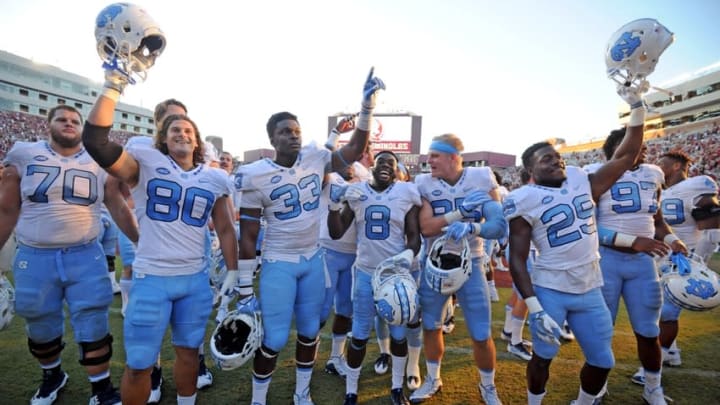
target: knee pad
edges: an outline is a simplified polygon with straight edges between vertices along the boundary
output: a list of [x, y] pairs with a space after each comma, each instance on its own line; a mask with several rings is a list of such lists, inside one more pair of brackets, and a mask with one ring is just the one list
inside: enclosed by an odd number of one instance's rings
[[[264, 380], [271, 377], [275, 369], [278, 353], [270, 349], [263, 344], [255, 353], [254, 365], [253, 368], [253, 377], [259, 380]], [[256, 370], [261, 367], [269, 371], [264, 372]]]
[[109, 272], [113, 272], [116, 270], [115, 267], [115, 256], [106, 255], [106, 258]]
[[45, 343], [38, 343], [28, 338], [28, 345], [30, 353], [37, 359], [46, 359], [51, 358], [59, 354], [65, 348], [65, 344], [62, 340], [62, 336], [57, 337], [57, 338]]
[[[108, 334], [104, 337], [94, 342], [79, 342], [79, 354], [80, 356], [79, 363], [84, 366], [96, 366], [108, 362], [112, 356], [112, 345], [113, 339], [112, 335]], [[107, 347], [107, 352], [96, 357], [88, 357], [88, 353], [99, 350]]]
[[297, 343], [296, 366], [300, 368], [310, 368], [314, 365], [318, 347], [319, 340], [319, 336], [313, 339], [298, 335], [297, 339]]
[[361, 351], [365, 350], [368, 340], [366, 339], [357, 339], [353, 337], [352, 339], [351, 337], [350, 344], [351, 346], [354, 350]]

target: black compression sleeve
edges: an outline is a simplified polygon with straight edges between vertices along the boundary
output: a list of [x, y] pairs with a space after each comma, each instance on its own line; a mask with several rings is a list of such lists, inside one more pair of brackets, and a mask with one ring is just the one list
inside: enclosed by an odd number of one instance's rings
[[103, 168], [111, 167], [117, 161], [121, 155], [123, 150], [122, 146], [109, 140], [109, 134], [111, 127], [104, 127], [93, 125], [86, 121], [82, 133], [82, 139], [84, 146], [93, 159]]

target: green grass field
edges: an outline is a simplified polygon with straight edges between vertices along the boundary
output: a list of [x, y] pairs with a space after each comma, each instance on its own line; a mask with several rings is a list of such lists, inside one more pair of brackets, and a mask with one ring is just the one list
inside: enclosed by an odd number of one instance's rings
[[[719, 309], [707, 312], [683, 312], [679, 345], [682, 350], [682, 367], [664, 368], [663, 381], [665, 393], [681, 405], [720, 405], [720, 324], [718, 317]], [[42, 379], [36, 362], [28, 352], [23, 320], [16, 317], [10, 327], [0, 334], [0, 404], [27, 404]], [[478, 374], [472, 362], [469, 339], [464, 325], [462, 311], [456, 311], [457, 326], [454, 333], [446, 337], [446, 354], [442, 365], [443, 391], [427, 404], [464, 404], [481, 403], [477, 388]], [[642, 404], [642, 388], [629, 382], [638, 365], [634, 338], [623, 309], [619, 316], [613, 344], [617, 363], [610, 376], [609, 393], [604, 404]], [[505, 343], [498, 338], [504, 317], [504, 304], [510, 293], [510, 288], [500, 288], [501, 302], [493, 305], [493, 325], [498, 361], [496, 380], [500, 396], [506, 405], [526, 403], [525, 364], [507, 353]], [[566, 343], [551, 367], [545, 404], [566, 404], [576, 397], [579, 384], [578, 374], [583, 361], [577, 343]], [[213, 368], [214, 385], [198, 394], [198, 404], [250, 404], [251, 374], [250, 363], [239, 369], [225, 372]], [[313, 397], [317, 405], [342, 404], [345, 389], [344, 380], [322, 372], [330, 347], [329, 324], [322, 332], [323, 339], [312, 383]], [[59, 397], [58, 404], [86, 404], [90, 394], [86, 375], [77, 362], [78, 352], [68, 325], [65, 339], [67, 344], [62, 356], [65, 370], [70, 374], [70, 380]], [[268, 396], [269, 405], [292, 403], [294, 385], [294, 334], [281, 354]], [[378, 353], [376, 344], [371, 341], [360, 381], [360, 402], [364, 404], [387, 404], [390, 384], [390, 375], [376, 376], [371, 365]], [[111, 310], [111, 326], [115, 340], [112, 364], [112, 379], [117, 386], [123, 369], [124, 355], [122, 344], [122, 318], [120, 314], [120, 298], [118, 294]], [[173, 352], [167, 342], [162, 353], [165, 379], [162, 404], [176, 403], [172, 376]], [[716, 254], [710, 267], [720, 270], [720, 255]], [[209, 320], [207, 332], [209, 337], [215, 323]], [[424, 361], [421, 357], [421, 367], [424, 371]]]

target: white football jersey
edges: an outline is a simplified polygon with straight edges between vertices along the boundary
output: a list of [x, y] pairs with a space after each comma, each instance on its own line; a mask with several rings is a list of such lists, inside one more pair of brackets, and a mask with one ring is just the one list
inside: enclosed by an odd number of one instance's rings
[[661, 206], [665, 222], [672, 227], [673, 233], [683, 241], [689, 249], [694, 249], [702, 233], [697, 228], [697, 224], [691, 213], [696, 206], [697, 202], [705, 195], [717, 195], [718, 191], [718, 185], [710, 176], [700, 175], [702, 176], [690, 177], [663, 190], [661, 197]]
[[135, 204], [135, 212], [139, 225], [140, 233], [133, 270], [142, 273], [165, 276], [193, 274], [203, 270], [207, 256], [206, 242], [208, 222], [211, 218], [213, 206], [219, 197], [232, 195], [233, 191], [232, 182], [225, 171], [202, 164], [191, 170], [184, 171], [167, 155], [152, 147], [145, 145], [138, 145], [127, 150], [139, 163], [139, 177], [138, 184], [130, 190]]
[[354, 183], [349, 187], [358, 188], [365, 196], [357, 201], [350, 201], [349, 206], [354, 211], [357, 239], [357, 256], [355, 265], [359, 270], [372, 274], [375, 270], [376, 266], [386, 259], [398, 254], [406, 249], [405, 220], [406, 214], [415, 206], [421, 207], [422, 203], [417, 187], [413, 183], [401, 182], [396, 182], [382, 192], [377, 192], [370, 187], [367, 181], [359, 183]]
[[313, 142], [302, 148], [293, 166], [289, 168], [278, 165], [268, 158], [240, 167], [235, 178], [236, 192], [242, 192], [241, 206], [245, 208], [258, 208], [263, 210], [262, 214], [267, 222], [265, 229], [262, 253], [264, 259], [298, 262], [301, 256], [310, 256], [318, 249], [319, 230], [322, 212], [320, 199], [322, 190], [322, 182], [325, 172], [331, 161], [331, 151]]
[[[455, 185], [451, 185], [443, 180], [433, 177], [429, 174], [421, 174], [414, 179], [422, 198], [428, 201], [432, 208], [434, 216], [440, 216], [457, 209], [467, 195], [478, 190], [489, 192], [498, 187], [494, 174], [489, 167], [469, 167], [464, 169], [463, 173]], [[471, 252], [471, 257], [481, 257], [485, 254], [484, 250], [483, 239], [479, 237], [471, 237], [469, 241]], [[426, 245], [430, 248], [435, 238], [429, 238]], [[463, 219], [469, 222], [471, 219]]]
[[14, 166], [20, 175], [21, 209], [16, 229], [17, 243], [40, 248], [50, 248], [65, 247], [83, 244], [91, 241], [97, 237], [100, 229], [100, 219], [104, 196], [104, 186], [108, 175], [84, 149], [72, 156], [64, 157], [53, 151], [46, 140], [37, 142], [17, 142], [6, 156], [5, 163]]
[[334, 172], [328, 174], [328, 182], [324, 187], [321, 200], [324, 213], [321, 215], [320, 234], [320, 245], [326, 248], [343, 253], [356, 254], [357, 239], [354, 221], [345, 233], [340, 239], [334, 240], [330, 237], [327, 221], [328, 217], [328, 207], [330, 195], [335, 195], [341, 191], [344, 187], [348, 187], [351, 184], [345, 180], [338, 174]]
[[664, 183], [664, 174], [658, 166], [650, 164], [642, 164], [635, 170], [626, 171], [610, 189], [602, 195], [598, 203], [598, 212], [597, 217], [599, 226], [618, 232], [638, 236], [653, 238], [655, 233], [654, 216], [658, 209], [659, 190]]
[[599, 269], [599, 244], [595, 220], [595, 204], [592, 199], [591, 187], [587, 173], [578, 167], [568, 166], [566, 170], [567, 178], [561, 187], [556, 188], [530, 184], [512, 191], [505, 200], [503, 207], [505, 215], [508, 221], [518, 217], [523, 218], [532, 228], [531, 242], [538, 250], [531, 276], [534, 285], [572, 293], [582, 293], [602, 285], [602, 276]]

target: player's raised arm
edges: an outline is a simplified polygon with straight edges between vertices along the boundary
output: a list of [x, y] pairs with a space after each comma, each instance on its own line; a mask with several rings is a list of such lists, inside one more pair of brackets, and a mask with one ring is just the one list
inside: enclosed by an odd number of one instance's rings
[[332, 161], [332, 170], [339, 171], [349, 164], [361, 158], [367, 147], [372, 119], [372, 115], [376, 104], [376, 100], [378, 92], [385, 89], [385, 83], [379, 78], [374, 76], [374, 68], [371, 68], [363, 87], [363, 97], [361, 106], [361, 110], [357, 118], [356, 128], [348, 143], [334, 153]]

